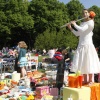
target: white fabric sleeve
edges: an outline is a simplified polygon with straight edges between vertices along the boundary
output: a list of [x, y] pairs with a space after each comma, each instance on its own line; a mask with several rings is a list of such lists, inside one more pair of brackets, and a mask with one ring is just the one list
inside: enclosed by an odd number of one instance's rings
[[72, 31], [75, 36], [80, 36], [80, 32], [76, 31], [73, 29]]
[[87, 30], [88, 29], [88, 25], [86, 24], [83, 26], [78, 26], [76, 23], [74, 26], [78, 31], [79, 32], [83, 32]]

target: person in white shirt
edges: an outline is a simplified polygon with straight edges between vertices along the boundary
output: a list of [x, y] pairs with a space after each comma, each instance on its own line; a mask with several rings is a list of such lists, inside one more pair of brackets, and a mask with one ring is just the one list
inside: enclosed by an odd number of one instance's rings
[[49, 58], [53, 58], [54, 54], [55, 54], [55, 50], [54, 49], [50, 49], [48, 52]]
[[[100, 65], [98, 55], [94, 46], [93, 43], [92, 37], [93, 37], [94, 21], [94, 17], [90, 16], [90, 12], [86, 9], [84, 9], [83, 12], [83, 17], [87, 17], [81, 24], [80, 26], [76, 24], [76, 22], [74, 21], [70, 22], [72, 23], [68, 25], [67, 27], [75, 34], [73, 35], [79, 36], [79, 43], [75, 54], [73, 60], [72, 65], [71, 67], [74, 72], [77, 72], [78, 70], [81, 71], [82, 75], [83, 73], [84, 80], [84, 84], [87, 84], [93, 82], [93, 74], [98, 73], [100, 73]], [[72, 27], [71, 24], [78, 30], [77, 31], [72, 28]], [[87, 79], [87, 74], [89, 78], [89, 80], [87, 80]]]

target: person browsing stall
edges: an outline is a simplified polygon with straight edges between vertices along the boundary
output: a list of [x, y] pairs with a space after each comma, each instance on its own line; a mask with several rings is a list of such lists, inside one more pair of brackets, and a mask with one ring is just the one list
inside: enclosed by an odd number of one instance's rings
[[18, 66], [20, 67], [21, 71], [21, 76], [24, 77], [25, 77], [26, 73], [26, 71], [25, 67], [27, 66], [28, 62], [26, 56], [27, 49], [26, 51], [27, 47], [27, 44], [23, 41], [21, 41], [18, 43], [20, 50], [19, 49], [18, 60]]

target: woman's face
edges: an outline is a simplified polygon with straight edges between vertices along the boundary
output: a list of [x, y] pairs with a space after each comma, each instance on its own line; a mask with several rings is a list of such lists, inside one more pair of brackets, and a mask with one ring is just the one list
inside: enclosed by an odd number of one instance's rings
[[83, 17], [87, 17], [87, 19], [90, 15], [88, 11], [89, 10], [83, 10]]

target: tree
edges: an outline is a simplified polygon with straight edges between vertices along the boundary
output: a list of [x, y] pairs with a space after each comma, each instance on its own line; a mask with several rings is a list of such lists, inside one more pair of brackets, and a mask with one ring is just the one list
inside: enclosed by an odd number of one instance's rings
[[68, 19], [67, 15], [68, 17], [68, 15], [64, 4], [59, 2], [56, 0], [32, 0], [32, 1], [29, 7], [29, 12], [31, 16], [33, 16], [34, 21], [35, 19], [34, 29], [36, 30], [34, 30], [37, 34], [38, 35], [40, 33], [42, 33], [48, 29], [50, 29], [52, 31], [58, 31], [61, 25], [63, 25]]
[[[3, 11], [2, 10], [1, 8], [0, 10], [0, 48], [4, 46], [4, 44], [5, 46], [7, 42], [10, 38], [9, 39], [8, 35], [10, 32], [10, 30], [8, 26], [6, 20], [7, 22], [7, 17]], [[2, 9], [4, 5], [1, 6], [1, 3], [0, 6]]]
[[[9, 44], [11, 46], [16, 45], [20, 40], [24, 40], [28, 45], [30, 49], [34, 46], [38, 48], [45, 49], [43, 48], [48, 49], [52, 47], [60, 47], [64, 46], [67, 47], [76, 48], [78, 40], [68, 29], [64, 28], [60, 28], [61, 26], [70, 21], [78, 19], [81, 14], [84, 7], [79, 1], [80, 0], [72, 0], [68, 3], [66, 4], [62, 3], [57, 0], [33, 0], [30, 2], [27, 0], [0, 0], [0, 43], [4, 45], [0, 45], [1, 47]], [[96, 46], [99, 46], [99, 41], [100, 35], [99, 37], [100, 25], [100, 16], [99, 11], [100, 13], [100, 8], [96, 6], [89, 8], [93, 10], [96, 12], [95, 22], [94, 37], [94, 42]]]
[[[34, 23], [33, 19], [32, 18], [28, 13], [28, 6], [29, 4], [27, 0], [5, 0], [1, 2], [2, 6], [1, 5], [1, 10], [4, 14], [6, 17], [6, 21], [5, 26], [7, 26], [6, 30], [8, 27], [8, 31], [4, 30], [6, 31], [6, 33], [2, 32], [2, 34], [6, 34], [8, 36], [5, 38], [10, 38], [10, 40], [8, 40], [8, 44], [16, 45], [18, 41], [19, 42], [21, 40], [27, 41], [25, 42], [29, 44], [27, 45], [29, 45], [30, 38], [29, 40], [31, 30], [33, 29]], [[3, 42], [5, 42], [4, 40]], [[14, 42], [15, 41], [17, 42]]]
[[44, 48], [48, 50], [48, 49], [53, 48], [67, 47], [76, 48], [78, 41], [78, 40], [72, 33], [67, 31], [69, 33], [65, 34], [62, 32], [61, 31], [57, 33], [56, 31], [54, 32], [50, 32], [50, 30], [45, 31], [43, 34], [39, 34], [36, 39], [35, 44], [35, 48], [43, 50]]
[[80, 15], [82, 15], [82, 11], [84, 7], [82, 4], [82, 2], [81, 4], [79, 0], [71, 0], [70, 2], [66, 4], [66, 8], [67, 7], [70, 20], [75, 20], [79, 18], [79, 17], [83, 17]]

